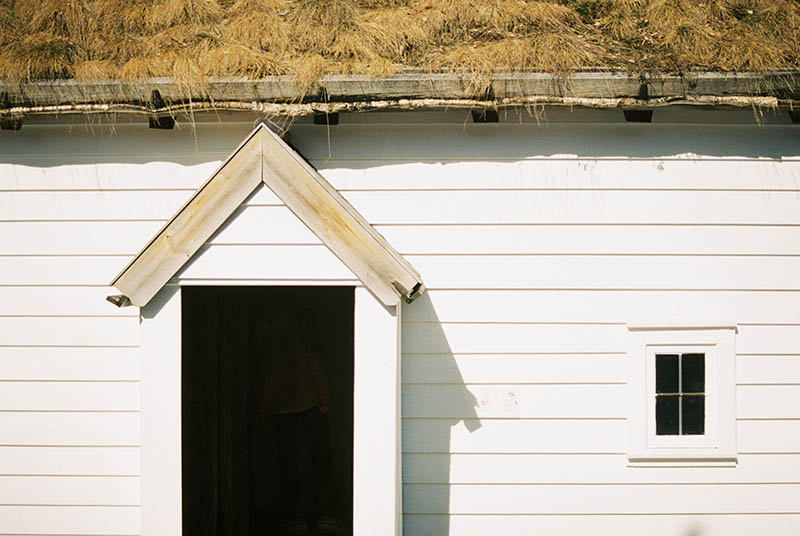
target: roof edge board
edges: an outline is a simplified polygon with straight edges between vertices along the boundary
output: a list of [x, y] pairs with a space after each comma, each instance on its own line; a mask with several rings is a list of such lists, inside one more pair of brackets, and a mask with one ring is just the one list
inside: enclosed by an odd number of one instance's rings
[[157, 233], [112, 281], [110, 285], [120, 291], [121, 295], [108, 300], [120, 306], [131, 305], [144, 306], [197, 251], [205, 242], [231, 215], [262, 181], [261, 145], [255, 137], [263, 126], [259, 124], [226, 160]]
[[157, 90], [167, 104], [190, 100], [197, 102], [221, 102], [248, 101], [280, 103], [367, 101], [378, 99], [482, 99], [558, 98], [635, 99], [643, 96], [642, 87], [646, 87], [648, 99], [677, 99], [690, 97], [767, 96], [789, 99], [800, 99], [800, 70], [780, 70], [764, 73], [727, 73], [700, 71], [676, 75], [646, 75], [608, 71], [586, 71], [563, 75], [537, 72], [497, 73], [492, 75], [487, 93], [477, 94], [471, 73], [430, 73], [408, 70], [389, 77], [371, 77], [364, 75], [327, 75], [309, 88], [297, 85], [291, 76], [273, 76], [254, 80], [238, 77], [208, 77], [198, 89], [192, 89], [170, 78], [153, 78], [130, 81], [118, 80], [85, 81], [67, 80], [40, 81], [23, 83], [0, 81], [0, 92], [7, 94], [9, 106], [77, 105], [91, 103], [148, 103], [153, 90]]
[[263, 139], [264, 168], [263, 181], [286, 205], [363, 283], [386, 306], [395, 306], [400, 298], [409, 303], [418, 297], [424, 290], [420, 275], [358, 212], [341, 194], [337, 191], [298, 153], [272, 131], [266, 130]]
[[144, 306], [188, 261], [259, 185], [263, 184], [274, 192], [286, 205], [354, 274], [385, 306], [394, 306], [402, 299], [410, 303], [425, 290], [418, 273], [306, 160], [262, 121], [234, 152], [148, 243], [111, 283], [122, 294], [107, 297], [108, 301], [120, 307], [129, 305]]

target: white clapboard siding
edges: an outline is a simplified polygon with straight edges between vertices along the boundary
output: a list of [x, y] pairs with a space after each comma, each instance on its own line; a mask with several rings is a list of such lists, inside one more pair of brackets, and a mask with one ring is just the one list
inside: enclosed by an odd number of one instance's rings
[[470, 161], [441, 159], [434, 162], [418, 162], [398, 160], [382, 162], [380, 166], [366, 167], [362, 160], [322, 160], [311, 162], [320, 166], [322, 174], [336, 188], [342, 190], [376, 190], [535, 189], [606, 190], [610, 189], [683, 190], [754, 190], [759, 191], [800, 190], [800, 161], [721, 160], [713, 161], [655, 159], [647, 160], [578, 158], [574, 159], [545, 159], [512, 161], [488, 158], [480, 161]]
[[406, 384], [403, 389], [403, 417], [463, 418], [476, 417], [482, 418], [507, 417], [506, 413], [496, 411], [492, 404], [493, 397], [508, 394], [516, 401], [516, 407], [507, 409], [512, 416], [523, 418], [624, 418], [627, 411], [627, 402], [625, 386], [620, 384], [600, 385], [571, 384], [561, 385], [506, 385], [500, 386], [480, 385], [426, 384]]
[[13, 380], [27, 381], [42, 380], [82, 380], [107, 381], [138, 380], [140, 376], [140, 356], [138, 347], [4, 347], [0, 352], [0, 380], [6, 381]]
[[746, 420], [740, 419], [737, 423], [737, 448], [740, 453], [789, 453], [800, 454], [800, 419], [784, 420]]
[[179, 280], [228, 279], [320, 280], [356, 281], [355, 276], [325, 245], [310, 244], [301, 246], [272, 246], [218, 245], [204, 246], [178, 274]]
[[588, 254], [627, 255], [644, 254], [667, 255], [711, 254], [718, 255], [742, 254], [755, 255], [796, 255], [800, 253], [800, 226], [636, 225], [514, 225], [492, 226], [458, 225], [396, 226], [376, 227], [399, 252], [410, 255], [421, 254], [483, 255], [490, 254]]
[[83, 446], [139, 446], [139, 414], [135, 412], [0, 412], [0, 445]]
[[246, 244], [321, 244], [320, 240], [285, 206], [250, 206], [237, 210], [222, 227], [208, 240], [209, 244], [223, 245]]
[[680, 191], [489, 191], [405, 191], [345, 192], [344, 196], [373, 224], [552, 224], [560, 223], [612, 224], [799, 224], [800, 216], [796, 213], [796, 192], [700, 191], [694, 192]]
[[[410, 453], [511, 453], [517, 454], [540, 453], [565, 454], [588, 453], [621, 454], [627, 452], [627, 425], [625, 419], [572, 419], [550, 420], [500, 419], [466, 419], [438, 417], [434, 419], [405, 418], [403, 422], [403, 452]], [[737, 425], [737, 447], [740, 454], [792, 453], [800, 454], [800, 420], [738, 420]]]
[[140, 508], [136, 506], [84, 506], [80, 507], [62, 506], [20, 506], [0, 505], [0, 517], [3, 529], [8, 535], [34, 535], [49, 536], [53, 535], [130, 536], [138, 535], [141, 529], [140, 518]]
[[627, 351], [627, 328], [623, 325], [559, 324], [478, 324], [464, 323], [460, 324], [410, 323], [403, 323], [404, 352], [410, 354], [481, 353], [618, 353]]
[[90, 165], [65, 165], [65, 160], [59, 158], [59, 165], [54, 167], [48, 166], [16, 165], [0, 163], [0, 191], [85, 190], [105, 191], [110, 190], [195, 190], [204, 183], [221, 163], [208, 155], [187, 156], [187, 160], [212, 160], [195, 165], [183, 165], [176, 163], [150, 161], [153, 155], [126, 155], [122, 158], [127, 161], [132, 156], [137, 161], [123, 163], [119, 162], [97, 163]]
[[635, 256], [465, 256], [425, 256], [407, 255], [407, 259], [417, 268], [428, 286], [433, 289], [480, 288], [492, 289], [503, 288], [539, 289], [546, 288], [572, 289], [707, 289], [800, 290], [800, 257], [702, 256], [687, 257]]
[[581, 158], [594, 159], [611, 158], [661, 160], [679, 159], [696, 160], [767, 158], [778, 159], [797, 156], [797, 135], [792, 126], [750, 126], [627, 124], [524, 124], [502, 123], [492, 125], [464, 123], [465, 119], [456, 123], [427, 125], [423, 128], [418, 124], [396, 125], [338, 125], [333, 134], [312, 125], [298, 125], [292, 129], [292, 142], [305, 157], [312, 160], [336, 159], [403, 160], [418, 161], [446, 158], [468, 160], [541, 158]]
[[760, 383], [771, 384], [800, 384], [800, 355], [784, 355], [780, 356], [758, 355], [749, 355], [747, 356], [739, 356], [736, 363], [737, 383], [742, 384], [756, 384]]
[[[138, 308], [133, 307], [125, 308], [116, 307], [105, 299], [108, 295], [117, 293], [110, 287], [26, 287], [0, 286], [0, 316], [134, 316], [138, 317]], [[95, 262], [84, 258], [84, 262]]]
[[0, 383], [0, 411], [135, 411], [139, 409], [139, 383], [127, 381], [102, 382], [98, 381], [84, 382], [67, 381], [45, 382], [25, 382], [4, 381]]
[[743, 323], [800, 323], [799, 292], [747, 291], [667, 291], [597, 290], [429, 290], [414, 304], [404, 309], [404, 321], [479, 322], [609, 322], [620, 323], [682, 319], [713, 320], [726, 319]]
[[107, 476], [0, 476], [0, 505], [78, 505], [83, 506], [96, 505], [135, 506], [139, 504], [139, 477]]
[[[48, 222], [0, 222], [0, 235], [3, 239], [0, 243], [0, 255], [132, 255], [138, 252], [162, 226], [164, 222], [158, 221], [135, 221], [93, 222], [80, 221], [64, 222], [46, 221]], [[91, 262], [91, 259], [84, 259], [84, 262]]]
[[82, 257], [70, 256], [24, 256], [0, 257], [0, 285], [11, 286], [40, 286], [44, 285], [53, 286], [75, 286], [79, 285], [106, 286], [110, 280], [126, 266], [132, 255], [115, 255], [111, 256]]
[[737, 387], [737, 417], [742, 418], [773, 418], [800, 419], [800, 384], [794, 385], [746, 385]]
[[623, 383], [627, 381], [625, 355], [590, 354], [568, 355], [506, 355], [502, 354], [484, 355], [461, 355], [433, 354], [415, 355], [404, 355], [402, 362], [403, 383], [450, 383], [454, 384], [471, 383], [504, 384], [547, 383]]
[[138, 345], [138, 318], [128, 316], [124, 317], [0, 317], [0, 346], [96, 346], [119, 347]]
[[240, 122], [207, 122], [183, 123], [168, 131], [148, 129], [147, 121], [124, 125], [122, 121], [101, 125], [45, 124], [26, 124], [23, 130], [6, 134], [3, 138], [2, 154], [5, 160], [16, 162], [22, 157], [79, 157], [85, 164], [92, 164], [98, 156], [116, 157], [116, 162], [127, 163], [132, 156], [147, 156], [150, 162], [168, 162], [174, 155], [189, 155], [223, 151], [228, 155], [253, 128], [253, 123], [248, 120]]
[[463, 422], [459, 418], [413, 419], [405, 418], [403, 422], [403, 452], [408, 453], [593, 453], [615, 454], [624, 453], [627, 447], [627, 429], [625, 420], [515, 420], [469, 419]]
[[628, 467], [627, 455], [611, 455], [589, 454], [579, 455], [547, 454], [405, 454], [403, 458], [403, 478], [405, 483], [416, 484], [432, 483], [437, 484], [503, 483], [522, 484], [640, 484], [725, 483], [800, 483], [800, 455], [791, 454], [759, 455], [740, 455], [736, 466], [726, 468], [712, 467], [670, 468], [666, 470], [654, 468]]
[[131, 191], [110, 190], [106, 191], [66, 191], [0, 192], [0, 221], [48, 221], [71, 220], [85, 221], [124, 220], [168, 220], [189, 198], [194, 192], [187, 190], [147, 191]]
[[57, 475], [74, 476], [78, 475], [95, 476], [136, 476], [140, 473], [139, 447], [71, 447], [1, 446], [0, 451], [0, 475]]
[[800, 522], [800, 514], [779, 514], [761, 515], [751, 514], [721, 515], [710, 514], [704, 515], [688, 514], [666, 515], [456, 515], [449, 516], [442, 514], [436, 515], [424, 514], [404, 515], [404, 534], [434, 534], [444, 536], [479, 536], [487, 534], [591, 534], [595, 536], [619, 536], [623, 534], [657, 536], [728, 536], [732, 534], [769, 534], [773, 536], [795, 536]]
[[778, 325], [766, 325], [744, 324], [739, 326], [739, 331], [736, 340], [737, 353], [742, 354], [800, 354], [800, 325], [796, 324]]
[[748, 512], [781, 513], [796, 513], [798, 509], [797, 498], [800, 494], [800, 483], [767, 486], [746, 484], [714, 485], [682, 484], [679, 488], [669, 485], [637, 485], [634, 491], [628, 485], [578, 485], [560, 486], [538, 485], [419, 485], [407, 484], [403, 488], [420, 488], [404, 494], [404, 509], [408, 513], [493, 514], [607, 514], [612, 513], [631, 514], [670, 513], [738, 513], [745, 504]]

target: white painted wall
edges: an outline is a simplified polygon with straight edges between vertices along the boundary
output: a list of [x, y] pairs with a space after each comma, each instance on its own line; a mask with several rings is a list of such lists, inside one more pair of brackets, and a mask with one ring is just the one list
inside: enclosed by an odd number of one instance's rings
[[[713, 112], [655, 112], [673, 124], [623, 124], [614, 112], [552, 113], [550, 125], [508, 118], [505, 124], [472, 125], [462, 114], [378, 114], [342, 119], [336, 128], [296, 124], [293, 143], [420, 272], [429, 290], [423, 300], [403, 310], [403, 421], [404, 525], [406, 534], [564, 533], [681, 535], [795, 533], [800, 521], [800, 367], [800, 129], [789, 125], [756, 126], [748, 112], [724, 116], [738, 125], [687, 124], [716, 121]], [[27, 123], [21, 132], [0, 132], [0, 485], [0, 534], [137, 534], [141, 529], [139, 402], [138, 311], [104, 303], [107, 283], [253, 127], [246, 123], [199, 123], [195, 130], [153, 131], [142, 125], [116, 125], [113, 136], [107, 128]], [[654, 318], [726, 318], [737, 322], [737, 433], [740, 463], [734, 468], [627, 468], [626, 463], [625, 380], [626, 322]], [[253, 261], [273, 263], [277, 279], [296, 283], [353, 284], [328, 253], [268, 192], [258, 192], [181, 274], [182, 282], [200, 284], [213, 278], [218, 259], [235, 259], [228, 283], [252, 282], [259, 275]]]

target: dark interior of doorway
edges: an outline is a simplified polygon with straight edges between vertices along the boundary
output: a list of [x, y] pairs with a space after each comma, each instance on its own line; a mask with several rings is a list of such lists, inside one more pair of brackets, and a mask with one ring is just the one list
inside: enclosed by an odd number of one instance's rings
[[[182, 445], [183, 535], [199, 536], [279, 535], [293, 505], [288, 505], [281, 481], [274, 426], [265, 426], [255, 407], [263, 382], [259, 375], [259, 356], [253, 350], [253, 333], [259, 317], [276, 305], [287, 302], [312, 313], [316, 321], [330, 380], [331, 402], [327, 415], [330, 425], [332, 514], [343, 521], [343, 534], [350, 534], [352, 523], [353, 341], [354, 288], [350, 287], [203, 287], [182, 288]], [[311, 510], [309, 533], [314, 535], [312, 466], [307, 451], [300, 454], [301, 495], [307, 503], [299, 506], [304, 511]]]

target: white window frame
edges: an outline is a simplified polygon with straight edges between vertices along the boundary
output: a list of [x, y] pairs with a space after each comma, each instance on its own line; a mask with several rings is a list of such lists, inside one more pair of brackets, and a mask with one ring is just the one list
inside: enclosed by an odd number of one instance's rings
[[[400, 391], [400, 327], [402, 306], [387, 307], [363, 286], [355, 285], [354, 320], [353, 536], [400, 536], [402, 532], [402, 505]], [[181, 286], [171, 284], [162, 288], [140, 313], [141, 399], [140, 413], [141, 423], [141, 531], [141, 536], [182, 536], [181, 363], [182, 341]]]
[[[736, 444], [735, 336], [737, 329], [734, 323], [717, 323], [704, 325], [646, 324], [629, 325], [628, 372], [628, 458], [630, 466], [678, 465], [682, 466], [735, 465], [737, 457]], [[705, 433], [701, 435], [655, 435], [655, 354], [680, 354], [684, 353], [705, 353]]]

